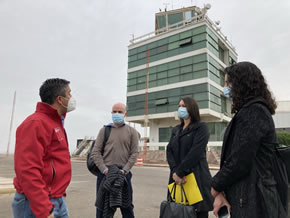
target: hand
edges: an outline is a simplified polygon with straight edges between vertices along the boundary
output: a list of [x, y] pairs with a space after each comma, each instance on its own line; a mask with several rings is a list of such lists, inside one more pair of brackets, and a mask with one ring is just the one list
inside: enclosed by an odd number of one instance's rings
[[125, 175], [125, 171], [124, 170], [120, 170], [123, 175]]
[[109, 171], [108, 168], [106, 168], [103, 173], [103, 174], [107, 175]]
[[214, 198], [221, 192], [217, 192], [214, 188], [211, 188], [211, 194]]
[[46, 218], [54, 218], [54, 214], [52, 213]]
[[221, 208], [225, 205], [230, 213], [231, 207], [229, 203], [224, 196], [223, 193], [219, 193], [215, 198], [213, 206], [214, 207], [213, 212], [216, 217], [218, 217], [218, 212], [220, 209]]
[[183, 178], [180, 178], [175, 172], [172, 177], [175, 182], [175, 183], [181, 185], [179, 184], [183, 184], [182, 181], [183, 183]]

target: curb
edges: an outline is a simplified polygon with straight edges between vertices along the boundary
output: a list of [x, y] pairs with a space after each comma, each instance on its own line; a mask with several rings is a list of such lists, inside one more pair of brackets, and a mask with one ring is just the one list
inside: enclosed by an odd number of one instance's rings
[[0, 189], [0, 195], [3, 194], [9, 194], [14, 193], [17, 191], [13, 188], [8, 188], [4, 189]]

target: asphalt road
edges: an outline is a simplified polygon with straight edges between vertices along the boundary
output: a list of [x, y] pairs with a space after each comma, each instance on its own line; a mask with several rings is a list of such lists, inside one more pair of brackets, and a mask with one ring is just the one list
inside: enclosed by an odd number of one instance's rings
[[[139, 167], [135, 166], [132, 171], [133, 175], [132, 181], [134, 193], [133, 194], [135, 208], [134, 210], [136, 218], [159, 218], [159, 208], [161, 201], [166, 200], [168, 178], [169, 172], [168, 168], [162, 167]], [[89, 173], [84, 162], [80, 162], [72, 161], [72, 180], [67, 192], [67, 202], [71, 218], [91, 218], [95, 217], [95, 195], [96, 189], [95, 185], [96, 177]], [[11, 204], [14, 194], [2, 194], [0, 197], [0, 218], [12, 218], [12, 213]], [[13, 163], [13, 157], [5, 158], [0, 155], [0, 177], [12, 178], [14, 176]], [[122, 217], [119, 210], [118, 210], [114, 218], [120, 218]]]
[[[139, 167], [135, 166], [132, 171], [133, 173], [132, 184], [133, 182], [135, 213], [136, 218], [159, 218], [159, 208], [161, 201], [166, 200], [168, 176], [169, 172], [168, 168], [160, 167]], [[95, 205], [94, 207], [96, 189], [95, 185], [96, 177], [90, 174], [86, 168], [85, 162], [80, 162], [72, 161], [72, 180], [67, 192], [67, 202], [71, 218], [91, 218], [95, 217]], [[11, 204], [14, 194], [0, 194], [0, 218], [12, 218], [12, 213]], [[12, 156], [7, 158], [0, 155], [0, 177], [10, 178], [14, 177], [13, 162]], [[114, 217], [117, 218], [121, 218], [120, 211], [118, 210]], [[214, 218], [214, 216], [210, 214], [210, 218]], [[290, 192], [290, 187], [288, 190], [288, 196]]]

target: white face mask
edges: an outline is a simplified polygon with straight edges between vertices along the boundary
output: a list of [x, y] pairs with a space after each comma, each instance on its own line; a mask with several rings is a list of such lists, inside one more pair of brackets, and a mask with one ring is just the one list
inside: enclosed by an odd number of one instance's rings
[[72, 111], [76, 109], [76, 100], [72, 97], [71, 97], [68, 102], [68, 105], [67, 106], [61, 105], [67, 109], [67, 113]]

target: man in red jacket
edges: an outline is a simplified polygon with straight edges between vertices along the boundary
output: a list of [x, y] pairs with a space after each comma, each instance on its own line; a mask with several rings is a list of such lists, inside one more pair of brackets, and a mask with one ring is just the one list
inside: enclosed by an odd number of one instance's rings
[[24, 120], [22, 124], [17, 128], [16, 135], [16, 141], [14, 157], [14, 164], [16, 176], [14, 179], [14, 185], [16, 189], [16, 193], [12, 205], [14, 218], [32, 217], [41, 218], [48, 218], [59, 217], [64, 218], [68, 217], [68, 209], [64, 198], [66, 191], [71, 179], [71, 166], [67, 138], [64, 126], [64, 120], [66, 113], [75, 109], [76, 103], [72, 97], [70, 92], [69, 81], [57, 78], [55, 79], [49, 79], [44, 82], [40, 88], [39, 92], [42, 102], [37, 103], [36, 111]]

